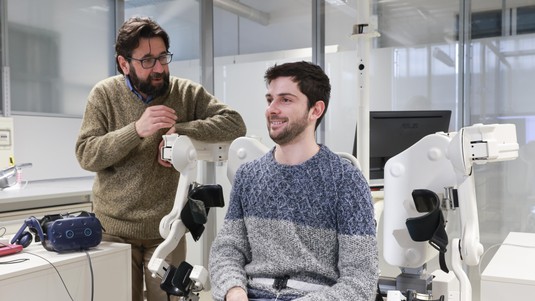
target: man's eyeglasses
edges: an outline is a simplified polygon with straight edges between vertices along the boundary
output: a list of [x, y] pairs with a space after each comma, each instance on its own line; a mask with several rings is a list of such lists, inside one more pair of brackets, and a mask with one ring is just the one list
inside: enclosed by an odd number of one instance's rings
[[161, 65], [165, 65], [169, 64], [172, 60], [173, 53], [167, 53], [155, 58], [153, 57], [141, 59], [138, 59], [130, 57], [128, 59], [139, 61], [144, 69], [149, 69], [154, 67], [156, 63], [156, 61], [159, 61]]

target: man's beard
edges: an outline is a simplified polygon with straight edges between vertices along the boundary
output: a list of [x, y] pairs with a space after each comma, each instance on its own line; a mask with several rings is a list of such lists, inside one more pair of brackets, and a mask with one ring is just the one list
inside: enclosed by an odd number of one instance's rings
[[270, 130], [270, 125], [268, 119], [268, 130], [270, 137], [273, 141], [279, 145], [283, 145], [288, 143], [295, 139], [299, 135], [305, 131], [307, 124], [308, 115], [307, 113], [300, 119], [288, 124], [284, 130], [276, 135], [272, 134]]
[[[155, 98], [164, 95], [167, 91], [169, 87], [169, 73], [164, 72], [162, 73], [151, 73], [146, 80], [140, 80], [137, 75], [134, 68], [132, 68], [133, 72], [129, 75], [131, 83], [138, 91], [148, 96], [151, 96]], [[152, 80], [156, 78], [163, 78], [163, 82], [159, 85], [156, 86], [152, 84]]]

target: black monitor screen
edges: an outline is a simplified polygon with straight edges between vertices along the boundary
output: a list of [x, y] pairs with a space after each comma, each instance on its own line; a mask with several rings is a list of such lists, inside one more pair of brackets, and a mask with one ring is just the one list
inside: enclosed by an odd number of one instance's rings
[[[426, 111], [370, 111], [370, 165], [369, 173], [370, 179], [382, 179], [384, 176], [384, 166], [388, 159], [400, 153], [414, 144], [427, 135], [439, 132], [448, 132], [451, 115], [451, 111], [447, 110], [428, 110]], [[357, 147], [357, 133], [356, 131], [353, 151], [353, 155], [358, 158], [356, 153]]]

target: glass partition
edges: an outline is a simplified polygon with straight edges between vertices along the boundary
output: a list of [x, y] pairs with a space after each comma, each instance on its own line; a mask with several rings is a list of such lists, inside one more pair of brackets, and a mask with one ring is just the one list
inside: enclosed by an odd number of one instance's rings
[[97, 81], [110, 74], [110, 58], [113, 57], [112, 32], [109, 28], [114, 28], [113, 2], [107, 0], [73, 1], [50, 0], [46, 1], [10, 0], [6, 2], [8, 11], [6, 48], [9, 54], [7, 64], [10, 68], [10, 101], [12, 114], [82, 116], [88, 93]]
[[312, 26], [312, 9], [310, 1], [295, 1], [275, 0], [271, 1], [255, 0], [242, 1], [230, 7], [216, 5], [214, 9], [215, 92], [216, 96], [228, 103], [241, 113], [247, 125], [247, 135], [258, 137], [265, 144], [269, 146], [274, 145], [267, 133], [264, 116], [266, 104], [264, 96], [266, 89], [263, 77], [266, 69], [276, 63], [298, 60], [311, 60]]
[[[535, 88], [532, 80], [535, 76], [535, 4], [531, 1], [501, 1], [473, 0], [472, 5], [472, 39], [470, 45], [471, 53], [469, 87], [470, 119], [471, 123], [512, 123], [516, 125], [517, 137], [520, 146], [518, 158], [513, 161], [483, 165], [476, 168], [476, 178], [481, 239], [488, 252], [482, 262], [481, 272], [497, 250], [496, 246], [503, 241], [509, 232], [535, 232], [535, 140], [535, 106], [533, 99]], [[479, 268], [470, 269], [472, 282], [478, 288], [480, 281]]]

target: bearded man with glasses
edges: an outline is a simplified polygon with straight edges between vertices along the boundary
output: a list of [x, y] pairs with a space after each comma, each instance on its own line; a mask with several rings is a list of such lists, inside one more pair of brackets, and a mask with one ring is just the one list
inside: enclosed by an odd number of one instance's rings
[[[138, 301], [144, 301], [143, 279], [145, 279], [147, 301], [166, 300], [166, 294], [160, 287], [160, 279], [152, 278], [146, 266], [156, 248], [163, 240], [159, 233], [159, 221], [172, 210], [180, 174], [167, 162], [160, 160], [161, 135], [175, 133], [188, 136], [192, 139], [209, 142], [229, 141], [246, 134], [246, 127], [240, 114], [218, 100], [200, 85], [189, 80], [170, 76], [168, 64], [172, 61], [168, 34], [155, 22], [149, 18], [135, 17], [126, 21], [119, 30], [116, 43], [116, 68], [121, 74], [102, 80], [90, 92], [76, 145], [76, 156], [82, 168], [96, 173], [93, 189], [93, 209], [105, 229], [104, 240], [131, 244], [132, 260], [132, 299]], [[176, 249], [165, 260], [170, 264], [176, 266], [185, 259], [186, 245], [183, 237]]]

